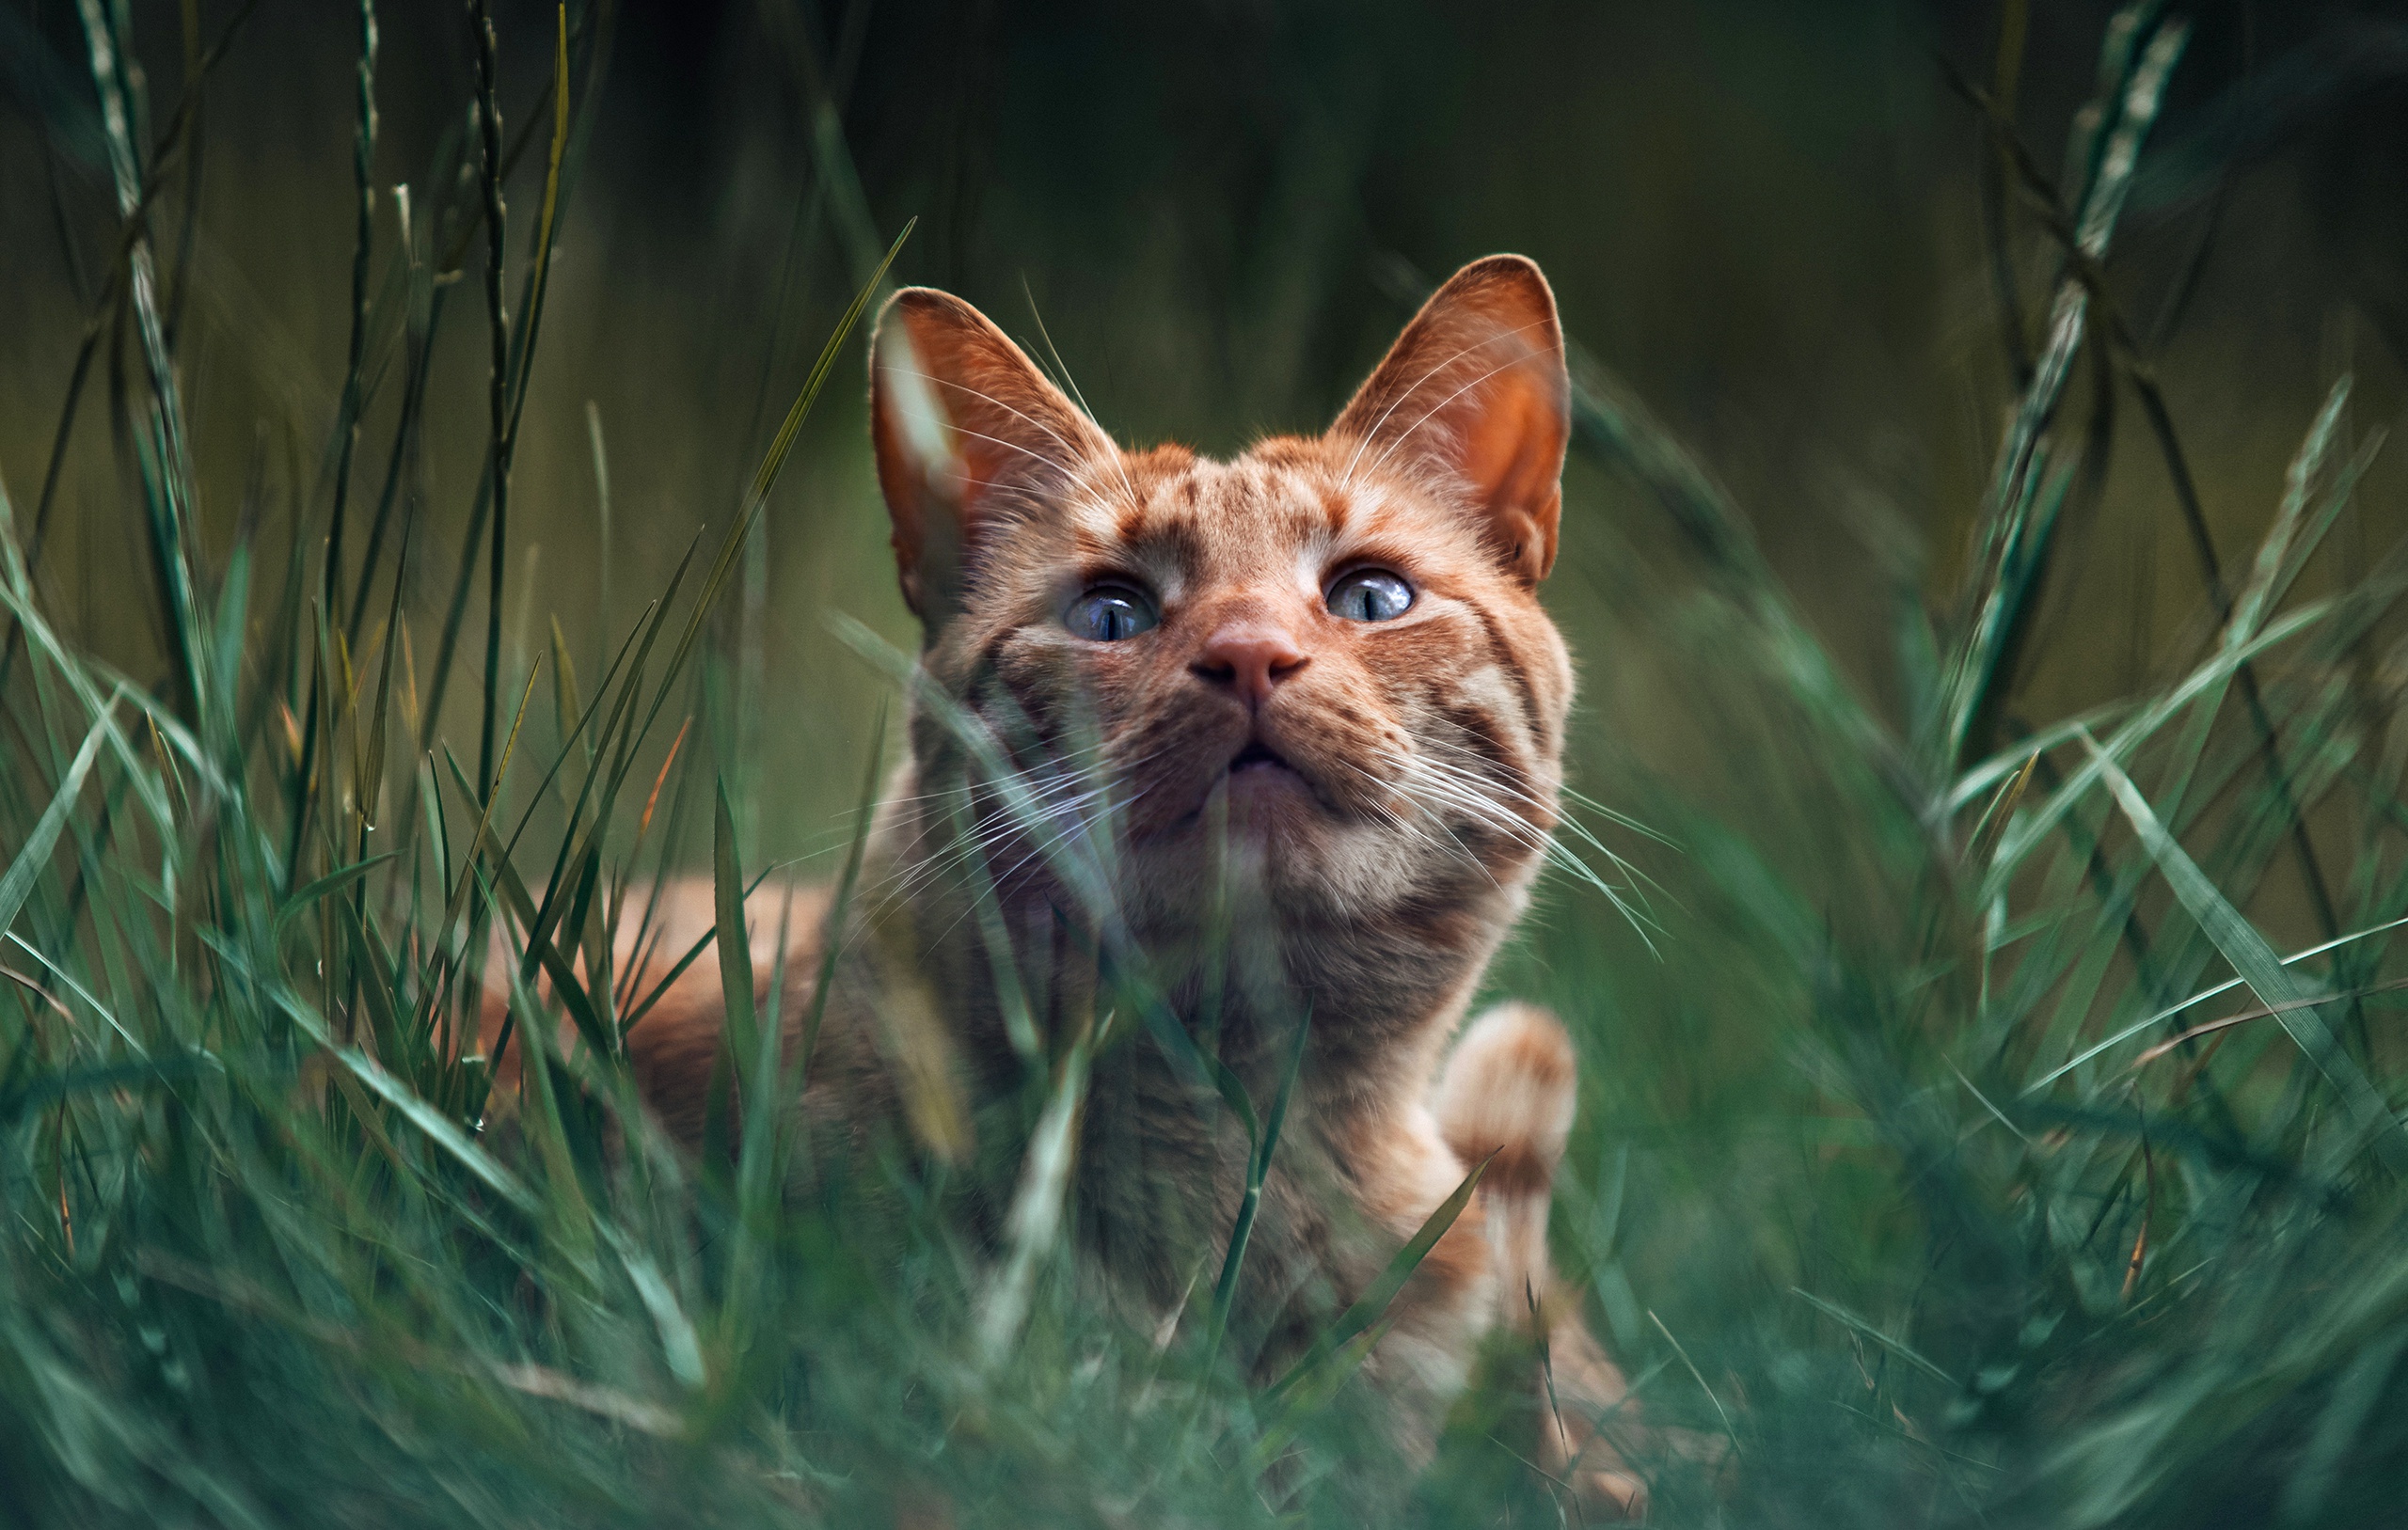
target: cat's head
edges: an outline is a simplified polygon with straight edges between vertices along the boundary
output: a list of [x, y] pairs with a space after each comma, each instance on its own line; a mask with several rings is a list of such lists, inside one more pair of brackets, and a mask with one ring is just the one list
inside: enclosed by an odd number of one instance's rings
[[[1273, 913], [1317, 924], [1517, 910], [1555, 819], [1572, 666], [1536, 592], [1556, 554], [1569, 387], [1553, 294], [1528, 259], [1497, 255], [1468, 265], [1435, 292], [1325, 434], [1268, 439], [1226, 464], [1171, 446], [1124, 452], [997, 327], [961, 299], [922, 288], [895, 294], [873, 341], [873, 434], [904, 594], [926, 626], [925, 670], [1030, 778], [1017, 804], [988, 796], [984, 819], [1020, 817], [1019, 832], [997, 831], [989, 861], [998, 876], [1041, 872], [1043, 839], [1082, 832], [1105, 799], [1119, 812], [1114, 894], [1141, 923], [1192, 916], [1222, 842], [1242, 891]], [[960, 726], [920, 707], [912, 737], [922, 764], [961, 760]]]

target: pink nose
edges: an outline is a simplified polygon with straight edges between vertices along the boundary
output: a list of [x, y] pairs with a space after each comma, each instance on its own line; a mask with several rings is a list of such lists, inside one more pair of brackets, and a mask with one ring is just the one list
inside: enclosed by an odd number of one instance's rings
[[1204, 644], [1192, 667], [1200, 677], [1228, 686], [1251, 708], [1258, 708], [1269, 699], [1275, 685], [1299, 671], [1309, 660], [1287, 632], [1275, 625], [1256, 622], [1236, 622], [1219, 628]]

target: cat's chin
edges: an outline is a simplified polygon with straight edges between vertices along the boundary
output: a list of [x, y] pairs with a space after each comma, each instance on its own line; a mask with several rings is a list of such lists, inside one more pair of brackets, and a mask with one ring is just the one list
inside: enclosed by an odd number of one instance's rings
[[1282, 763], [1243, 764], [1215, 780], [1196, 810], [1131, 844], [1133, 856], [1126, 869], [1146, 910], [1167, 926], [1184, 929], [1202, 917], [1217, 876], [1211, 868], [1223, 854], [1229, 893], [1259, 912], [1318, 919], [1339, 906], [1376, 901], [1346, 873], [1370, 853], [1365, 825], [1327, 801], [1311, 778]]

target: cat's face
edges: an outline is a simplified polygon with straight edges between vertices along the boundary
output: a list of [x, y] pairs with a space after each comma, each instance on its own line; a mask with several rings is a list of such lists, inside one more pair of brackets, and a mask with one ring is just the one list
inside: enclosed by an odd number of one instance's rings
[[[984, 816], [1022, 830], [997, 834], [989, 860], [998, 876], [1038, 873], [1048, 864], [1038, 841], [1077, 831], [1107, 798], [1118, 813], [1112, 894], [1141, 925], [1192, 919], [1227, 850], [1231, 888], [1279, 916], [1337, 923], [1518, 905], [1554, 817], [1572, 670], [1534, 590], [1554, 557], [1568, 393], [1553, 300], [1533, 264], [1503, 256], [1471, 265], [1439, 291], [1326, 435], [1265, 441], [1231, 463], [1214, 463], [1175, 447], [1123, 453], [977, 311], [942, 292], [908, 290], [889, 304], [875, 347], [873, 425], [905, 594], [928, 626], [927, 670], [1031, 776], [1019, 806], [990, 797]], [[921, 757], [958, 752], [958, 734], [924, 711], [913, 736]]]

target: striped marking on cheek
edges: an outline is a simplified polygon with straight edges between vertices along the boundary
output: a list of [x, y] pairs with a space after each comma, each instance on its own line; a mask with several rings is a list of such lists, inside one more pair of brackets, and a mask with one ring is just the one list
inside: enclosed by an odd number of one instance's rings
[[[1027, 640], [1020, 628], [1004, 633], [995, 645], [989, 684], [974, 697], [974, 708], [998, 737], [1008, 739], [1025, 728], [1034, 729], [1039, 741], [1050, 748], [1060, 738], [1065, 690], [1080, 683], [1076, 666], [1057, 644]], [[1009, 707], [997, 707], [998, 699], [1009, 702]]]
[[1512, 781], [1523, 776], [1517, 751], [1512, 749], [1496, 716], [1489, 710], [1452, 697], [1434, 705], [1434, 716], [1449, 727], [1454, 736], [1446, 737], [1441, 753], [1443, 762], [1460, 770], [1471, 765], [1460, 756], [1466, 754], [1476, 756], [1478, 761]]
[[1001, 625], [986, 636], [975, 651], [963, 679], [962, 691], [965, 696], [976, 697], [998, 676], [1007, 650], [1022, 634], [1023, 625]]
[[1519, 771], [1521, 760], [1530, 752], [1530, 731], [1524, 712], [1525, 693], [1509, 680], [1505, 668], [1487, 664], [1460, 679], [1439, 704], [1441, 713], [1482, 740], [1482, 749], [1500, 765]]
[[1478, 602], [1466, 601], [1465, 606], [1474, 614], [1486, 639], [1493, 662], [1491, 668], [1509, 677], [1518, 702], [1526, 730], [1538, 749], [1551, 754], [1559, 746], [1554, 719], [1539, 699], [1526, 656], [1509, 639], [1495, 614]]

